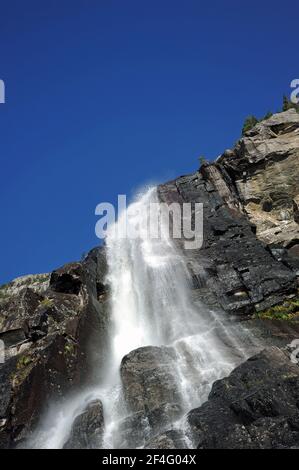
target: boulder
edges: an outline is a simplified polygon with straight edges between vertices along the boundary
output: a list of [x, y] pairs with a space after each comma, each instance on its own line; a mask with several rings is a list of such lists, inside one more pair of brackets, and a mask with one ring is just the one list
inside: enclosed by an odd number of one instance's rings
[[95, 400], [88, 404], [88, 405], [84, 411], [76, 418], [72, 426], [71, 434], [68, 440], [64, 446], [64, 449], [97, 449], [101, 448], [104, 431], [104, 423], [103, 406], [100, 400]]
[[149, 346], [134, 350], [124, 357], [121, 363], [121, 376], [125, 399], [130, 410], [137, 412], [155, 409], [165, 403], [175, 403], [180, 402], [180, 397], [177, 384], [173, 372], [175, 368], [175, 354], [173, 349], [169, 347], [155, 347]]
[[155, 435], [168, 428], [182, 414], [181, 401], [181, 397], [175, 375], [175, 354], [173, 349], [169, 347], [152, 347], [150, 346], [137, 349], [131, 352], [123, 358], [121, 365], [121, 375], [124, 397], [128, 412], [126, 418], [123, 419], [119, 426], [120, 432], [120, 447], [134, 447], [144, 445], [146, 440], [150, 439]]
[[200, 407], [191, 411], [188, 415], [188, 420], [195, 444], [199, 449], [234, 448], [286, 448], [299, 445], [299, 365], [291, 363], [289, 354], [273, 346], [252, 357], [233, 371], [230, 376], [214, 383], [208, 401]]

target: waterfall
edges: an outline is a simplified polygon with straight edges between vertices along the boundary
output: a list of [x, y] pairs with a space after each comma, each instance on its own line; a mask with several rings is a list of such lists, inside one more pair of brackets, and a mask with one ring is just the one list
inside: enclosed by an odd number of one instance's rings
[[[120, 364], [124, 356], [135, 349], [147, 346], [166, 346], [173, 349], [175, 356], [175, 368], [171, 371], [176, 382], [178, 393], [181, 398], [182, 416], [173, 426], [182, 426], [184, 414], [194, 407], [199, 406], [208, 398], [209, 392], [214, 381], [229, 374], [234, 367], [247, 358], [251, 343], [250, 335], [243, 326], [231, 321], [227, 315], [212, 310], [200, 302], [192, 300], [190, 280], [184, 257], [179, 251], [165, 227], [161, 225], [159, 238], [152, 238], [148, 236], [149, 206], [152, 202], [158, 203], [157, 188], [150, 188], [138, 197], [128, 208], [126, 213], [120, 214], [117, 222], [109, 231], [106, 241], [108, 268], [107, 282], [110, 286], [111, 322], [110, 337], [111, 355], [104, 374], [105, 379], [97, 386], [69, 398], [67, 406], [55, 405], [44, 419], [28, 446], [38, 448], [62, 448], [69, 435], [74, 418], [82, 412], [89, 401], [96, 398], [100, 398], [104, 406], [105, 424], [104, 448], [113, 448], [119, 441], [118, 431], [120, 423], [130, 412], [124, 401], [120, 376]], [[137, 231], [137, 237], [121, 237], [126, 223], [127, 229]], [[144, 435], [146, 436], [148, 423], [144, 423]]]

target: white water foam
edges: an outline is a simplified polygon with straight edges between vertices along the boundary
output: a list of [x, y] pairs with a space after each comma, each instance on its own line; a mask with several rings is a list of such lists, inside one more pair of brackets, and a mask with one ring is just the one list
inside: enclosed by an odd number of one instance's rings
[[[176, 356], [176, 365], [175, 376], [184, 412], [202, 404], [206, 399], [214, 381], [229, 374], [234, 367], [248, 357], [251, 343], [250, 335], [243, 326], [229, 321], [227, 316], [216, 313], [199, 302], [193, 303], [191, 299], [189, 276], [184, 257], [179, 251], [162, 225], [159, 239], [152, 239], [148, 237], [149, 207], [150, 202], [158, 202], [157, 190], [151, 187], [127, 208], [127, 214], [121, 214], [115, 226], [111, 228], [106, 241], [108, 265], [107, 281], [111, 288], [111, 350], [110, 359], [105, 372], [105, 380], [96, 387], [69, 398], [66, 404], [53, 406], [45, 417], [28, 445], [37, 448], [62, 448], [69, 436], [74, 419], [83, 411], [87, 403], [96, 398], [101, 399], [103, 403], [106, 429], [104, 439], [103, 448], [113, 448], [118, 440], [119, 424], [128, 412], [123, 400], [119, 369], [122, 358], [131, 351], [139, 347], [168, 345], [174, 348]], [[118, 230], [124, 223], [138, 231], [138, 238], [121, 238]], [[146, 440], [149, 424], [144, 422], [144, 440]], [[181, 426], [183, 421], [172, 425]]]

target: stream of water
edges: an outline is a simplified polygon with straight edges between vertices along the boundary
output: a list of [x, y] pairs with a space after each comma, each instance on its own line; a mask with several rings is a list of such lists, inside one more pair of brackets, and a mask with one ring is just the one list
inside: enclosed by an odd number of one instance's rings
[[[27, 446], [38, 448], [62, 448], [69, 437], [73, 421], [84, 409], [91, 400], [98, 398], [103, 402], [105, 421], [105, 433], [102, 448], [114, 448], [121, 440], [118, 435], [119, 423], [130, 413], [124, 403], [119, 370], [122, 358], [132, 350], [145, 346], [158, 346], [165, 345], [173, 348], [176, 356], [176, 365], [174, 373], [183, 411], [182, 418], [187, 411], [202, 404], [207, 398], [213, 382], [229, 374], [234, 367], [245, 360], [252, 351], [253, 341], [250, 334], [240, 323], [231, 321], [227, 315], [211, 310], [201, 303], [192, 301], [191, 284], [183, 255], [178, 250], [165, 227], [162, 226], [159, 238], [152, 239], [148, 236], [149, 204], [158, 201], [156, 188], [150, 188], [138, 197], [128, 208], [127, 213], [121, 214], [115, 226], [111, 228], [106, 240], [108, 267], [107, 281], [111, 290], [111, 329], [109, 333], [111, 346], [110, 360], [104, 372], [105, 379], [95, 387], [68, 398], [67, 404], [53, 406], [45, 417]], [[132, 238], [119, 236], [119, 229], [125, 224], [137, 231], [138, 237]], [[174, 427], [183, 424], [173, 423]]]

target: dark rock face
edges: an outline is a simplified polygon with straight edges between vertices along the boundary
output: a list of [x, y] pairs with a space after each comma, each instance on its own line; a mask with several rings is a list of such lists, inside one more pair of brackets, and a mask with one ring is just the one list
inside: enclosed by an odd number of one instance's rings
[[299, 445], [299, 367], [291, 362], [289, 355], [275, 347], [264, 350], [235, 369], [230, 376], [218, 381], [214, 384], [208, 400], [205, 404], [189, 413], [188, 418], [195, 444], [198, 448], [282, 448], [295, 446]]
[[[175, 201], [180, 203], [189, 202], [202, 202], [204, 206], [204, 219], [203, 223], [204, 237], [204, 243], [202, 248], [198, 250], [185, 250], [185, 252], [194, 281], [194, 287], [199, 289], [198, 294], [203, 287], [216, 295], [214, 302], [230, 313], [250, 313], [256, 310], [262, 310], [285, 299], [286, 295], [295, 292], [295, 286], [296, 274], [289, 268], [275, 259], [268, 250], [255, 236], [252, 226], [243, 214], [236, 209], [228, 206], [214, 186], [207, 189], [207, 182], [202, 174], [188, 176], [159, 187], [160, 196], [162, 200], [168, 203]], [[204, 289], [202, 293], [203, 300], [207, 300]]]
[[97, 287], [100, 283], [104, 287], [105, 268], [105, 258], [102, 249], [94, 249], [82, 263], [71, 263], [56, 271], [50, 275], [28, 276], [16, 280], [1, 289], [0, 310], [0, 337], [5, 343], [6, 362], [0, 366], [1, 401], [0, 416], [0, 447], [12, 447], [28, 436], [36, 424], [45, 403], [52, 399], [61, 397], [74, 387], [83, 386], [86, 380], [92, 380], [92, 364], [89, 346], [93, 335], [97, 335], [97, 351], [103, 362], [107, 353], [105, 334], [107, 322], [106, 294], [103, 289], [99, 298]]
[[63, 293], [77, 295], [79, 294], [82, 284], [82, 265], [79, 263], [70, 263], [57, 270], [53, 271], [50, 278], [50, 286], [53, 291]]
[[[144, 438], [149, 439], [163, 429], [167, 428], [173, 420], [181, 415], [182, 411], [180, 404], [181, 398], [175, 378], [174, 372], [175, 368], [175, 356], [172, 348], [166, 347], [144, 347], [131, 352], [123, 358], [121, 365], [121, 376], [124, 394], [124, 398], [128, 408], [128, 417], [124, 419], [120, 426], [123, 439], [121, 446], [139, 446], [144, 444]], [[147, 427], [147, 432], [145, 436], [140, 431]]]
[[[248, 188], [249, 180], [253, 182], [253, 175], [259, 174], [259, 183], [252, 184], [250, 200], [256, 196], [263, 204], [262, 213], [266, 219], [270, 206], [267, 202], [268, 188], [275, 186], [276, 194], [280, 191], [284, 194], [280, 199], [282, 208], [288, 192], [290, 200], [297, 200], [299, 159], [298, 138], [298, 114], [290, 111], [274, 116], [269, 120], [256, 126], [250, 133], [240, 140], [235, 149], [225, 153], [216, 163], [203, 165], [198, 173], [179, 178], [158, 187], [160, 199], [167, 203], [202, 202], [204, 207], [203, 223], [204, 237], [203, 247], [198, 250], [184, 250], [183, 243], [179, 243], [187, 258], [198, 297], [209, 303], [220, 306], [225, 310], [232, 313], [249, 313], [265, 309], [282, 301], [297, 290], [297, 276], [299, 272], [299, 260], [293, 247], [297, 244], [299, 232], [297, 223], [293, 220], [291, 227], [287, 228], [285, 221], [279, 220], [280, 227], [272, 234], [270, 247], [264, 243], [268, 238], [261, 235], [261, 218], [254, 218], [250, 216], [244, 195]], [[280, 164], [290, 157], [292, 161], [286, 163], [291, 182], [282, 181]], [[277, 136], [272, 135], [269, 129], [277, 124], [279, 131]], [[288, 231], [288, 242], [284, 243], [279, 234]], [[261, 190], [263, 177], [266, 183], [263, 196], [256, 194]], [[277, 176], [277, 181], [267, 174], [268, 170]], [[264, 142], [269, 131], [271, 143]], [[243, 176], [246, 177], [246, 186], [241, 185]], [[259, 144], [257, 154], [254, 150], [258, 140]]]
[[76, 418], [73, 424], [70, 437], [64, 447], [66, 449], [97, 449], [101, 448], [104, 429], [104, 424], [103, 407], [100, 400], [95, 400], [88, 405], [85, 411]]

